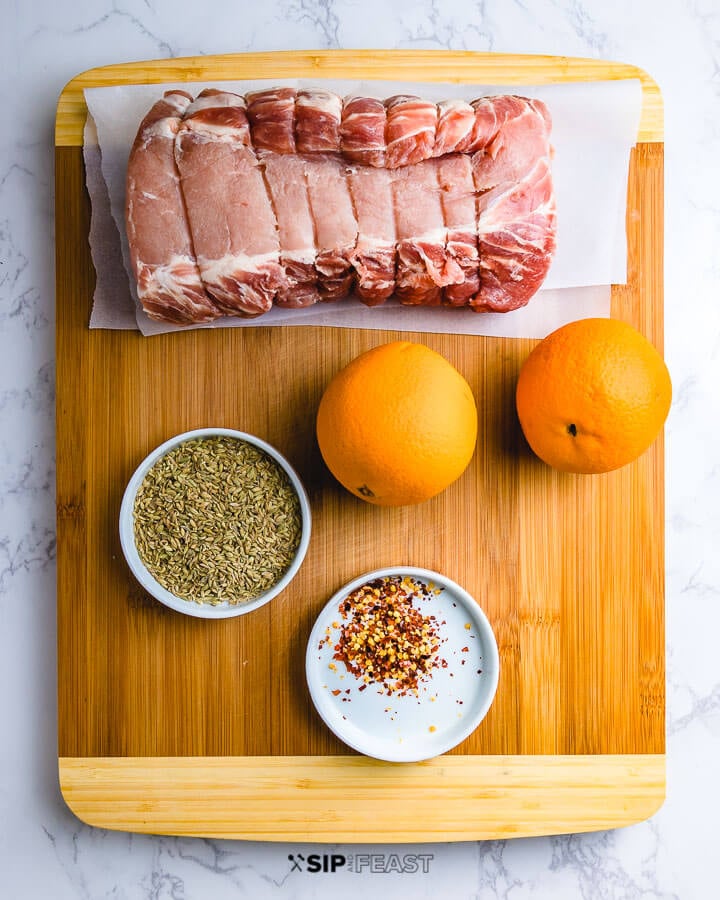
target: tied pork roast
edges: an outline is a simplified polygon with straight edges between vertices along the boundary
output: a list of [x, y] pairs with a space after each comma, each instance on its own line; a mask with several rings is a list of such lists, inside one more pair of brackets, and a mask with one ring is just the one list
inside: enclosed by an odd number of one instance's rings
[[435, 104], [413, 96], [395, 96], [383, 101], [366, 97], [341, 97], [324, 90], [298, 90], [282, 87], [245, 95], [208, 88], [194, 99], [183, 91], [167, 91], [142, 121], [127, 164], [126, 225], [139, 299], [149, 317], [176, 324], [207, 323], [222, 315], [257, 316], [273, 307], [301, 307], [354, 294], [371, 307], [394, 295], [404, 304], [467, 307], [477, 311], [505, 312], [524, 306], [544, 281], [556, 246], [556, 213], [550, 166], [550, 117], [543, 102], [516, 96], [485, 97], [469, 103], [453, 100]]

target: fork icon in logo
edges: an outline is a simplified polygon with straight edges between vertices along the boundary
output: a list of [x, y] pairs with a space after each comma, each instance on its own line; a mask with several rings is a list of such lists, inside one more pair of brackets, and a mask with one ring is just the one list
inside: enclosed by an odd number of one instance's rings
[[292, 863], [290, 871], [302, 871], [302, 867], [301, 862], [305, 862], [305, 860], [301, 853], [296, 855], [292, 854], [288, 854], [288, 860]]

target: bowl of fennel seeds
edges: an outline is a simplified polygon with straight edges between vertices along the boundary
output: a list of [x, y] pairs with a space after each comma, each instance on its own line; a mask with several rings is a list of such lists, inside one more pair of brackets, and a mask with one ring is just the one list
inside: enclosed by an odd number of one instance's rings
[[244, 614], [264, 605], [286, 588], [301, 566], [309, 543], [311, 520], [308, 497], [293, 467], [274, 447], [252, 435], [226, 428], [190, 430], [165, 442], [146, 457], [134, 473], [124, 493], [120, 513], [120, 541], [130, 570], [147, 592], [171, 609], [197, 617], [218, 619]]

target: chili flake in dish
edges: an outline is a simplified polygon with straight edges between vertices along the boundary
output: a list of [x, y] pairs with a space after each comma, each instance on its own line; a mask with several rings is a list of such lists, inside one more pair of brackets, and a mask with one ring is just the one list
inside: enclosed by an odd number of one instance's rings
[[333, 658], [343, 662], [348, 670], [366, 684], [372, 683], [380, 686], [385, 694], [403, 696], [409, 693], [417, 693], [419, 685], [435, 668], [448, 665], [439, 655], [441, 640], [437, 618], [433, 615], [425, 615], [416, 604], [434, 593], [440, 593], [434, 586], [406, 576], [385, 576], [371, 581], [354, 590], [340, 602], [338, 610], [343, 619]]
[[350, 747], [375, 758], [398, 762], [419, 761], [446, 752], [470, 735], [488, 711], [498, 683], [499, 660], [493, 630], [474, 597], [441, 573], [413, 567], [374, 570], [349, 582], [332, 596], [319, 614], [309, 636], [306, 654], [306, 677], [313, 704], [327, 727]]

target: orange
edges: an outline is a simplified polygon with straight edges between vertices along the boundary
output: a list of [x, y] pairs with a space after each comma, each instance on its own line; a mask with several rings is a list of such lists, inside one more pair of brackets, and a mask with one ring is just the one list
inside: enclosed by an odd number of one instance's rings
[[516, 405], [522, 429], [531, 448], [542, 460], [558, 470], [585, 474], [608, 472], [632, 462], [653, 443], [667, 417], [671, 400], [671, 380], [663, 359], [650, 342], [629, 324], [613, 319], [593, 318], [573, 322], [558, 329], [538, 344], [522, 366], [516, 390]]
[[441, 492], [464, 472], [473, 454], [477, 436], [477, 411], [471, 389], [463, 377], [443, 356], [421, 344], [398, 341], [378, 346], [356, 357], [331, 380], [322, 396], [317, 415], [317, 438], [324, 461], [340, 483], [356, 496], [374, 504], [392, 506], [420, 503]]

